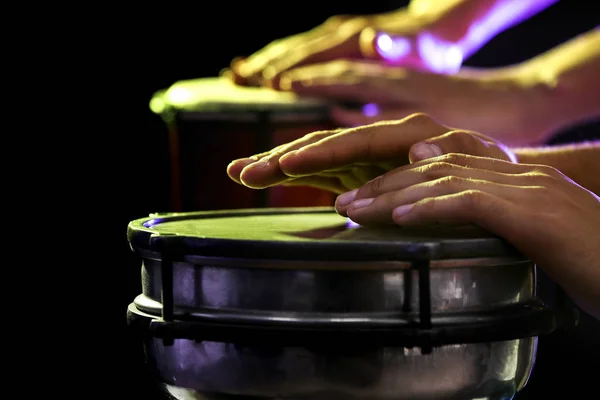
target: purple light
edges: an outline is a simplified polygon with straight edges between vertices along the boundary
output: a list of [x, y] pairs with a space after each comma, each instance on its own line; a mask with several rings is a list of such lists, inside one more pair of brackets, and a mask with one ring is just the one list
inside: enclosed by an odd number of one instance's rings
[[463, 61], [463, 53], [461, 49], [458, 45], [452, 44], [438, 39], [432, 35], [428, 34], [420, 34], [417, 39], [418, 52], [424, 63], [428, 66], [430, 70], [441, 73], [454, 73], [459, 71]]
[[460, 68], [465, 58], [471, 55], [497, 34], [515, 25], [557, 2], [559, 0], [498, 0], [483, 16], [471, 24], [467, 33], [462, 39], [455, 43], [450, 43], [429, 33], [423, 33], [414, 38], [414, 42], [409, 38], [382, 33], [376, 34], [375, 49], [382, 58], [388, 61], [397, 62], [408, 56], [415, 46], [421, 59], [430, 70], [440, 73], [456, 73]]
[[380, 56], [389, 61], [398, 61], [409, 54], [411, 50], [411, 44], [408, 38], [402, 37], [393, 37], [387, 34], [383, 33], [377, 35], [376, 44], [376, 49]]
[[504, 0], [495, 2], [497, 3], [482, 17], [471, 25], [467, 34], [458, 44], [464, 56], [468, 56], [476, 51], [488, 41], [499, 33], [513, 26], [547, 8], [559, 0], [531, 0], [527, 1], [517, 0]]
[[347, 218], [346, 227], [349, 228], [357, 228], [361, 226], [357, 223], [353, 221], [349, 218]]
[[373, 117], [378, 115], [380, 111], [379, 107], [375, 104], [374, 103], [370, 103], [363, 106], [362, 111], [363, 115], [367, 116], [368, 117]]

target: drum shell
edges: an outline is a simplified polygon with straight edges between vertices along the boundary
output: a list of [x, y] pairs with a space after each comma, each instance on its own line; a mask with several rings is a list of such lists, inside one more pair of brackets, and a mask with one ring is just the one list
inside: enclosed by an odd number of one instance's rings
[[501, 342], [456, 345], [436, 348], [432, 354], [424, 355], [410, 349], [387, 347], [367, 352], [348, 349], [342, 354], [331, 352], [316, 352], [308, 348], [282, 347], [261, 348], [241, 346], [232, 343], [200, 342], [178, 339], [173, 346], [167, 347], [158, 339], [148, 339], [145, 344], [148, 359], [164, 388], [179, 400], [211, 399], [211, 393], [219, 394], [218, 399], [227, 399], [226, 395], [255, 396], [262, 399], [275, 399], [280, 398], [321, 400], [338, 399], [391, 400], [414, 400], [437, 399], [453, 400], [478, 399], [510, 399], [523, 388], [532, 371], [537, 344], [537, 337]]
[[285, 207], [328, 206], [333, 205], [334, 196], [331, 192], [309, 187], [290, 187], [278, 186], [263, 190], [253, 190], [232, 181], [226, 174], [227, 165], [233, 160], [266, 151], [278, 145], [290, 142], [312, 132], [335, 128], [325, 117], [288, 113], [283, 118], [279, 112], [267, 110], [262, 112], [250, 111], [238, 111], [234, 113], [204, 112], [179, 112], [168, 125], [170, 138], [172, 179], [172, 211], [231, 209], [259, 207]]
[[[130, 223], [128, 233], [130, 244], [142, 259], [142, 293], [129, 307], [130, 320], [141, 319], [167, 329], [172, 319], [188, 333], [165, 340], [146, 324], [144, 342], [148, 362], [162, 386], [178, 399], [219, 399], [237, 395], [264, 398], [315, 399], [339, 398], [380, 400], [427, 399], [509, 399], [524, 386], [532, 370], [536, 351], [537, 335], [549, 332], [527, 315], [517, 321], [511, 317], [530, 307], [535, 297], [535, 266], [503, 241], [477, 229], [454, 227], [450, 230], [433, 227], [423, 231], [397, 228], [355, 228], [329, 209], [270, 209], [181, 214], [155, 214]], [[317, 327], [310, 342], [303, 332], [300, 341], [280, 341], [276, 335], [249, 345], [237, 330], [235, 338], [221, 333], [207, 337], [207, 324], [188, 336], [190, 324], [208, 320], [222, 325], [283, 325], [288, 331], [309, 326]], [[419, 326], [420, 331], [447, 330], [476, 325], [476, 332], [435, 345], [431, 354], [409, 340], [397, 340], [403, 329], [409, 328], [416, 314], [421, 321], [424, 306], [430, 313], [430, 328]], [[401, 322], [389, 343], [374, 339], [373, 331], [393, 321]], [[344, 337], [327, 335], [327, 345], [314, 346], [324, 341], [324, 326], [343, 327]], [[358, 325], [368, 327], [366, 336], [349, 340], [347, 333]], [[422, 280], [423, 263], [426, 259], [427, 279]], [[496, 334], [507, 326], [512, 333]], [[161, 325], [161, 309], [164, 314], [166, 325]], [[483, 330], [478, 323], [489, 318]]]
[[[323, 399], [415, 400], [437, 398], [461, 400], [467, 398], [509, 399], [526, 384], [534, 365], [537, 336], [506, 341], [448, 345], [436, 347], [431, 354], [421, 354], [419, 348], [385, 347], [365, 349], [349, 347], [337, 349], [273, 346], [253, 346], [219, 342], [176, 339], [172, 346], [165, 346], [161, 339], [147, 337], [144, 344], [149, 364], [164, 389], [178, 400], [213, 399], [209, 394], [255, 396], [260, 398]], [[175, 305], [193, 315], [194, 311], [217, 310], [250, 314], [270, 313], [271, 317], [278, 315], [337, 315], [353, 312], [367, 317], [404, 309], [419, 309], [418, 284], [411, 278], [412, 295], [408, 299], [410, 306], [402, 303], [406, 300], [407, 274], [402, 271], [361, 269], [342, 271], [229, 267], [177, 262], [174, 266]], [[489, 260], [490, 265], [469, 266], [469, 261], [451, 268], [434, 268], [431, 272], [432, 309], [437, 316], [464, 310], [486, 310], [528, 301], [534, 296], [535, 288], [534, 266], [530, 263], [496, 264]], [[149, 254], [142, 267], [143, 293], [134, 303], [143, 307], [144, 302], [160, 301], [160, 262]], [[153, 316], [159, 312], [159, 304], [154, 304]]]

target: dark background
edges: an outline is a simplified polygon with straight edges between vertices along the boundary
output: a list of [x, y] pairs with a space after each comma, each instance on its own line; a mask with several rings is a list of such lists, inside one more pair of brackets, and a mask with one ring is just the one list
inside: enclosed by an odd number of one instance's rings
[[[114, 292], [109, 304], [106, 326], [112, 337], [119, 345], [104, 355], [112, 363], [110, 380], [101, 379], [104, 389], [117, 391], [130, 399], [155, 399], [151, 385], [143, 373], [140, 344], [126, 332], [125, 308], [141, 290], [139, 280], [139, 262], [129, 250], [124, 233], [129, 221], [157, 211], [169, 211], [169, 171], [166, 132], [161, 119], [150, 112], [148, 104], [153, 92], [169, 86], [178, 80], [217, 75], [236, 55], [248, 55], [275, 39], [312, 28], [333, 14], [357, 14], [386, 11], [407, 4], [402, 1], [372, 1], [363, 2], [304, 1], [300, 7], [291, 2], [270, 3], [238, 2], [207, 2], [175, 7], [164, 4], [146, 5], [137, 11], [124, 14], [120, 19], [126, 27], [122, 37], [116, 38], [120, 54], [113, 54], [112, 63], [123, 71], [120, 85], [109, 89], [121, 109], [109, 110], [109, 115], [119, 114], [120, 118], [109, 133], [110, 145], [124, 158], [107, 156], [105, 160], [118, 170], [115, 182], [105, 181], [107, 201], [115, 205], [105, 223], [108, 227], [110, 254], [116, 261], [111, 263]], [[525, 60], [599, 24], [600, 20], [593, 1], [563, 1], [536, 16], [501, 34], [465, 64], [475, 66], [499, 66]], [[572, 398], [580, 398], [577, 394], [594, 387], [592, 366], [584, 367], [583, 363], [593, 363], [598, 372], [598, 325], [586, 318], [578, 337], [564, 335], [541, 342], [538, 365], [527, 388], [518, 398], [537, 398], [543, 387], [552, 387], [550, 393], [557, 395], [571, 393]], [[583, 140], [598, 126], [588, 125], [570, 130], [557, 137], [556, 141]], [[215, 166], [215, 173], [225, 173], [223, 166]]]

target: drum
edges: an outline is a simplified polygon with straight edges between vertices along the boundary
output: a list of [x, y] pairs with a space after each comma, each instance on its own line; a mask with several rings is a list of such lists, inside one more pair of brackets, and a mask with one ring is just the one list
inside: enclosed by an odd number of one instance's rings
[[525, 385], [534, 365], [537, 337], [576, 323], [575, 311], [549, 308], [535, 294], [535, 266], [501, 239], [471, 226], [420, 228], [370, 228], [356, 226], [327, 207], [271, 208], [155, 214], [128, 223], [128, 241], [142, 263], [142, 292], [128, 307], [128, 324], [144, 344], [149, 368], [164, 391], [179, 400], [255, 398], [260, 399], [367, 399], [371, 400], [468, 399], [510, 399]]
[[276, 187], [266, 190], [251, 190], [235, 183], [227, 177], [226, 168], [230, 161], [268, 150], [278, 145], [292, 141], [311, 132], [333, 128], [329, 120], [328, 104], [315, 99], [299, 98], [290, 92], [280, 92], [264, 88], [238, 86], [223, 78], [201, 78], [177, 82], [166, 90], [155, 93], [149, 107], [165, 121], [169, 136], [171, 179], [171, 211], [231, 209], [268, 206], [276, 207], [327, 206], [333, 205], [334, 197], [330, 192], [308, 187]]

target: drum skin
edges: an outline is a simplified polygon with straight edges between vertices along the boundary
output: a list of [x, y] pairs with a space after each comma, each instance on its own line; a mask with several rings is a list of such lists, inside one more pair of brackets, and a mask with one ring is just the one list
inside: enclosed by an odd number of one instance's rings
[[241, 88], [219, 78], [202, 78], [193, 80], [177, 82], [165, 91], [157, 92], [151, 102], [151, 109], [164, 118], [169, 137], [169, 154], [171, 173], [171, 211], [185, 211], [271, 207], [331, 206], [334, 201], [333, 193], [310, 187], [287, 187], [279, 186], [263, 190], [250, 189], [232, 181], [226, 174], [227, 165], [233, 160], [266, 151], [278, 145], [290, 142], [312, 132], [336, 128], [329, 120], [327, 105], [317, 100], [298, 100], [290, 93], [282, 93], [260, 88]]

